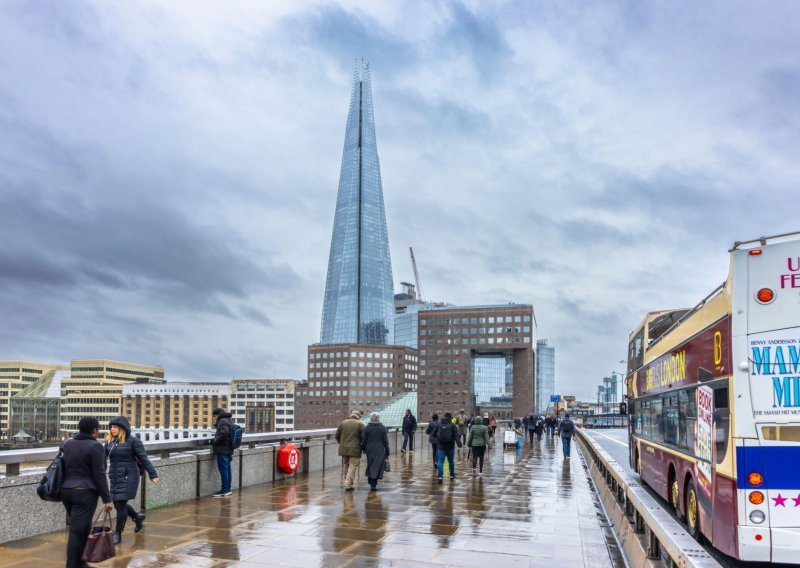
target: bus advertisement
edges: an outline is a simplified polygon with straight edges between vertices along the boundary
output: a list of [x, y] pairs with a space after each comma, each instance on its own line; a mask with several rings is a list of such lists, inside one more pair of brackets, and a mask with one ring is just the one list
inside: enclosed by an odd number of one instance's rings
[[739, 560], [794, 563], [800, 551], [800, 442], [800, 232], [736, 243], [730, 252], [730, 267], [727, 280], [692, 309], [676, 309], [650, 312], [629, 337], [627, 386], [631, 464], [643, 481], [668, 501], [693, 536], [707, 539], [716, 549]]

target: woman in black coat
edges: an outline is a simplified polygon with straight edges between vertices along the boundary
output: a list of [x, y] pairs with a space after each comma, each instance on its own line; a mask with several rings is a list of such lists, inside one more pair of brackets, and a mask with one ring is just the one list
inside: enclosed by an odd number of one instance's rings
[[138, 532], [142, 529], [145, 518], [145, 513], [139, 513], [127, 502], [137, 496], [140, 477], [145, 469], [154, 485], [159, 482], [158, 474], [149, 459], [140, 439], [131, 435], [130, 425], [126, 418], [121, 416], [111, 419], [105, 447], [110, 462], [109, 475], [111, 495], [117, 514], [116, 526], [113, 540], [115, 544], [119, 544], [128, 516], [135, 522], [134, 532]]
[[380, 421], [379, 415], [374, 412], [370, 415], [369, 422], [362, 432], [361, 439], [361, 447], [367, 458], [366, 476], [369, 482], [372, 491], [376, 491], [378, 480], [383, 478], [384, 464], [389, 456], [389, 446], [387, 429]]

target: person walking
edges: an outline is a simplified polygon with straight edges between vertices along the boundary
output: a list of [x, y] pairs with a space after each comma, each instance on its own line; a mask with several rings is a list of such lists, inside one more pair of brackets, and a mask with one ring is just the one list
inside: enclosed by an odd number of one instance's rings
[[132, 436], [129, 422], [127, 418], [120, 416], [111, 420], [109, 424], [109, 431], [106, 437], [105, 451], [110, 463], [109, 472], [110, 490], [116, 514], [116, 520], [115, 531], [112, 538], [114, 544], [119, 544], [129, 516], [135, 523], [134, 533], [142, 530], [145, 517], [145, 513], [138, 513], [128, 502], [135, 498], [138, 492], [140, 478], [146, 470], [152, 483], [157, 484], [160, 478], [148, 457], [143, 444], [139, 438]]
[[532, 446], [535, 433], [536, 421], [536, 416], [533, 414], [529, 414], [527, 417], [527, 423], [526, 428], [529, 440], [530, 445]]
[[548, 415], [545, 420], [545, 424], [547, 431], [548, 436], [553, 437], [556, 425], [556, 421], [553, 415]]
[[458, 444], [459, 448], [463, 447], [463, 446], [466, 441], [466, 437], [468, 433], [468, 420], [464, 409], [460, 409], [460, 410], [455, 419], [455, 423], [458, 428], [460, 443]]
[[413, 453], [414, 449], [414, 438], [417, 427], [417, 421], [409, 409], [407, 409], [402, 422], [403, 444], [401, 449], [401, 453], [404, 454], [408, 446], [409, 453]]
[[351, 413], [349, 418], [340, 423], [337, 429], [335, 436], [336, 440], [339, 444], [338, 453], [343, 459], [343, 467], [345, 471], [344, 482], [344, 487], [345, 491], [352, 491], [354, 488], [354, 479], [357, 473], [362, 452], [361, 438], [364, 427], [360, 420], [360, 413], [356, 410]]
[[496, 417], [492, 415], [489, 422], [490, 434], [493, 438], [495, 435], [498, 423]]
[[429, 422], [425, 432], [428, 436], [429, 443], [431, 444], [433, 457], [433, 464], [434, 470], [438, 470], [438, 444], [436, 436], [440, 423], [438, 414], [434, 413], [431, 418], [430, 422]]
[[472, 470], [473, 476], [476, 476], [476, 469], [479, 463], [480, 468], [477, 472], [478, 477], [482, 476], [485, 452], [489, 444], [489, 440], [491, 436], [491, 432], [490, 427], [479, 420], [475, 420], [469, 431], [467, 441], [467, 446], [471, 448], [472, 460]]
[[517, 416], [514, 420], [514, 429], [516, 430], [520, 430], [522, 427], [522, 420], [518, 417]]
[[61, 489], [61, 501], [65, 508], [69, 521], [69, 533], [66, 552], [66, 568], [89, 568], [81, 559], [90, 533], [98, 498], [102, 499], [104, 511], [109, 512], [113, 509], [112, 501], [106, 476], [106, 460], [102, 444], [96, 440], [100, 425], [97, 418], [88, 416], [80, 419], [78, 426], [79, 433], [62, 444], [61, 448], [64, 470], [64, 477]]
[[389, 459], [390, 452], [387, 429], [380, 421], [379, 413], [373, 412], [370, 415], [368, 424], [364, 429], [361, 436], [361, 449], [366, 455], [367, 459], [366, 476], [370, 485], [371, 491], [377, 491], [377, 481], [382, 479], [385, 467], [385, 462]]
[[534, 431], [537, 439], [537, 443], [540, 443], [542, 436], [544, 432], [544, 422], [540, 415], [536, 420]]
[[221, 408], [215, 408], [212, 413], [214, 425], [216, 429], [215, 435], [212, 442], [213, 451], [216, 457], [217, 465], [221, 479], [221, 486], [220, 490], [212, 494], [212, 497], [227, 497], [231, 495], [232, 478], [231, 465], [233, 453], [233, 446], [231, 436], [233, 427], [232, 414]]
[[575, 431], [575, 425], [570, 419], [568, 413], [565, 413], [562, 420], [559, 424], [558, 429], [562, 442], [562, 448], [565, 460], [570, 458], [570, 450], [571, 440]]
[[454, 458], [455, 448], [456, 443], [460, 449], [463, 445], [460, 438], [459, 428], [453, 422], [453, 417], [448, 411], [444, 416], [443, 420], [436, 432], [438, 449], [437, 460], [438, 484], [443, 482], [444, 459], [448, 459], [451, 480], [455, 480], [456, 474]]

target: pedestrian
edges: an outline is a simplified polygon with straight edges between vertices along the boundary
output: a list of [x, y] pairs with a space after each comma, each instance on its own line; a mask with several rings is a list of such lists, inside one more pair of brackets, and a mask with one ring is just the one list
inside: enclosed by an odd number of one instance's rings
[[552, 414], [549, 414], [545, 420], [546, 427], [548, 436], [553, 437], [556, 425], [556, 421]]
[[128, 502], [135, 498], [138, 492], [140, 478], [146, 470], [152, 483], [156, 485], [159, 481], [158, 474], [148, 457], [143, 444], [139, 438], [132, 436], [129, 422], [127, 418], [119, 416], [109, 422], [109, 431], [106, 437], [105, 452], [109, 459], [109, 476], [111, 497], [116, 511], [116, 520], [115, 531], [112, 538], [114, 544], [119, 544], [129, 516], [135, 523], [134, 533], [142, 531], [145, 513], [138, 513]]
[[463, 447], [463, 445], [466, 441], [466, 437], [468, 433], [468, 421], [465, 410], [462, 408], [459, 412], [455, 418], [455, 423], [458, 427], [459, 437], [460, 441], [459, 448]]
[[448, 460], [450, 472], [450, 479], [455, 481], [456, 475], [454, 457], [455, 447], [456, 443], [460, 449], [463, 445], [460, 438], [459, 428], [453, 423], [453, 419], [451, 413], [445, 413], [443, 422], [437, 430], [437, 437], [438, 453], [437, 458], [438, 470], [438, 484], [443, 482], [444, 459]]
[[371, 491], [377, 491], [377, 481], [382, 479], [385, 467], [385, 462], [389, 459], [390, 452], [387, 429], [380, 421], [379, 413], [371, 412], [368, 423], [361, 435], [361, 449], [367, 456], [366, 476], [370, 485]]
[[434, 413], [431, 418], [430, 422], [429, 422], [425, 432], [428, 436], [429, 442], [431, 444], [433, 457], [433, 464], [434, 470], [438, 470], [438, 451], [437, 432], [440, 425], [438, 413]]
[[574, 435], [575, 427], [574, 423], [570, 419], [568, 413], [565, 413], [558, 427], [562, 442], [562, 447], [565, 460], [570, 458], [570, 451], [571, 439]]
[[522, 427], [522, 420], [518, 417], [517, 416], [514, 420], [514, 429], [516, 430], [520, 430]]
[[527, 421], [526, 429], [529, 438], [529, 442], [532, 447], [533, 441], [535, 432], [536, 422], [536, 417], [534, 414], [530, 414], [526, 417]]
[[473, 476], [476, 476], [476, 469], [479, 463], [480, 468], [477, 472], [478, 477], [482, 476], [485, 452], [489, 444], [491, 434], [490, 427], [479, 420], [475, 420], [468, 433], [467, 444], [471, 449], [472, 457], [472, 468]]
[[541, 440], [544, 430], [544, 422], [541, 416], [538, 416], [536, 420], [534, 431], [536, 436], [537, 442], [541, 442]]
[[96, 440], [100, 425], [97, 418], [88, 416], [80, 419], [78, 426], [79, 433], [72, 438], [64, 442], [60, 448], [65, 472], [61, 488], [61, 500], [65, 508], [69, 522], [69, 533], [66, 554], [66, 568], [78, 568], [89, 567], [81, 559], [85, 547], [91, 530], [98, 497], [102, 499], [104, 511], [109, 512], [113, 509], [112, 501], [106, 476], [106, 460], [102, 444]]
[[408, 445], [409, 453], [413, 453], [414, 449], [414, 438], [417, 427], [417, 421], [410, 409], [407, 409], [402, 422], [403, 444], [400, 452], [404, 454]]
[[490, 418], [489, 426], [490, 428], [490, 433], [493, 438], [494, 438], [498, 423], [496, 418], [493, 414]]
[[231, 489], [232, 481], [231, 463], [233, 455], [233, 446], [231, 436], [233, 427], [232, 416], [229, 412], [221, 408], [215, 408], [212, 414], [214, 423], [216, 430], [212, 443], [213, 451], [216, 457], [217, 465], [221, 479], [221, 489], [211, 495], [214, 497], [229, 497], [232, 493]]
[[344, 487], [345, 491], [352, 491], [354, 488], [354, 479], [357, 473], [362, 452], [361, 445], [361, 439], [364, 426], [360, 420], [360, 413], [356, 410], [351, 413], [349, 418], [340, 423], [335, 434], [335, 438], [339, 445], [338, 454], [342, 457], [345, 474], [344, 479]]

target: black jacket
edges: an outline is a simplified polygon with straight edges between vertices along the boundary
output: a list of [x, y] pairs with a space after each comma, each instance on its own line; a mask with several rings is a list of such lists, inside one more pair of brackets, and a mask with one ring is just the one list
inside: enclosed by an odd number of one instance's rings
[[62, 445], [63, 458], [65, 474], [62, 487], [66, 489], [82, 488], [96, 490], [104, 503], [111, 503], [111, 497], [106, 476], [106, 462], [102, 444], [90, 435], [79, 433]]
[[412, 434], [416, 431], [417, 427], [417, 421], [413, 414], [408, 416], [404, 416], [402, 424], [402, 432], [405, 434]]
[[214, 454], [233, 455], [233, 451], [232, 447], [231, 438], [233, 423], [231, 419], [232, 415], [228, 412], [223, 412], [217, 419], [215, 436], [212, 442]]
[[[464, 447], [459, 435], [459, 428], [451, 422], [444, 421], [446, 422], [441, 422], [436, 430], [438, 449], [441, 450], [449, 450], [455, 448], [456, 444], [460, 447]], [[439, 442], [438, 435], [443, 428], [450, 428], [453, 430], [452, 441], [448, 443]]]
[[440, 423], [438, 420], [431, 420], [428, 424], [427, 428], [425, 433], [428, 435], [429, 443], [436, 445], [438, 443], [436, 438], [436, 434], [438, 430]]
[[139, 438], [132, 436], [128, 419], [120, 416], [111, 420], [109, 425], [115, 425], [125, 430], [126, 436], [125, 442], [121, 444], [113, 441], [105, 445], [105, 451], [109, 458], [109, 477], [111, 488], [112, 501], [127, 501], [135, 498], [138, 491], [140, 473], [137, 458], [151, 479], [158, 477], [156, 470], [148, 458], [143, 444]]

